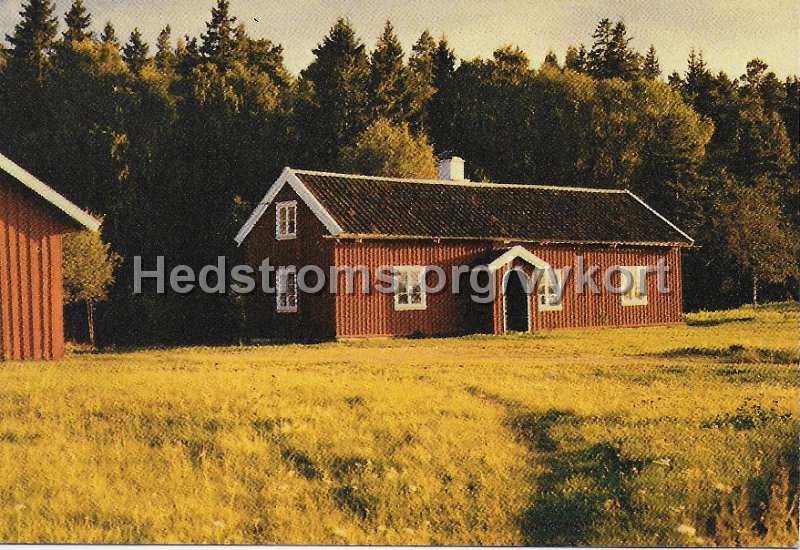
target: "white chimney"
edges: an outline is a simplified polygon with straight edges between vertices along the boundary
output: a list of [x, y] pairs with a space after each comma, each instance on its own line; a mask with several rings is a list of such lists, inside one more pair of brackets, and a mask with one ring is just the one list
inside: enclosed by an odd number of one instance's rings
[[465, 178], [465, 162], [461, 157], [454, 157], [442, 159], [439, 164], [439, 179], [445, 181], [467, 181]]

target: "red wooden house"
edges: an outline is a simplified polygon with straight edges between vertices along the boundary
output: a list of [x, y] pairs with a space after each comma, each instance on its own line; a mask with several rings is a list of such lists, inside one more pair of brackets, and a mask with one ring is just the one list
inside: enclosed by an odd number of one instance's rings
[[0, 360], [59, 359], [64, 353], [61, 235], [84, 227], [97, 232], [100, 225], [98, 221], [0, 153]]
[[[473, 183], [463, 179], [463, 160], [456, 158], [443, 161], [440, 179], [427, 181], [360, 176], [285, 169], [237, 235], [246, 263], [255, 269], [268, 257], [272, 266], [284, 266], [273, 277], [275, 293], [249, 293], [246, 310], [251, 334], [259, 338], [316, 340], [340, 337], [442, 335], [543, 330], [576, 327], [664, 325], [680, 322], [682, 313], [681, 278], [681, 248], [692, 245], [692, 239], [629, 191], [523, 185]], [[360, 266], [373, 273], [388, 266], [397, 280], [393, 293], [346, 292], [347, 277], [340, 273], [334, 286], [337, 291], [299, 292], [297, 270], [310, 265], [323, 267]], [[564, 281], [565, 266], [575, 266], [579, 257], [602, 273], [613, 266], [620, 266], [608, 281], [619, 287], [625, 271], [638, 281], [641, 269], [664, 262], [669, 270], [665, 282], [669, 292], [659, 292], [654, 272], [617, 294], [605, 287], [598, 276], [599, 292], [579, 292], [573, 281]], [[427, 292], [437, 282], [427, 266], [437, 266], [449, 275], [455, 266], [468, 266], [458, 274], [464, 282], [477, 269], [476, 279], [495, 286], [495, 297], [490, 303], [476, 304], [472, 292]], [[548, 270], [549, 276], [531, 279], [517, 276], [538, 270]], [[563, 296], [555, 297], [553, 279], [564, 286]], [[360, 272], [351, 283], [360, 291], [364, 274]]]

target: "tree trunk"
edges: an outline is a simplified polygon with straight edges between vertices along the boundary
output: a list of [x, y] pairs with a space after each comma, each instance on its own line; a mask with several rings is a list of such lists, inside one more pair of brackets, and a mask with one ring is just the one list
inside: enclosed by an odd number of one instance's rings
[[753, 276], [753, 292], [752, 296], [753, 300], [753, 306], [756, 307], [758, 306], [758, 278], [757, 276]]
[[95, 347], [95, 329], [94, 325], [93, 304], [91, 300], [86, 300], [87, 314], [87, 318], [89, 335], [90, 345], [93, 351]]

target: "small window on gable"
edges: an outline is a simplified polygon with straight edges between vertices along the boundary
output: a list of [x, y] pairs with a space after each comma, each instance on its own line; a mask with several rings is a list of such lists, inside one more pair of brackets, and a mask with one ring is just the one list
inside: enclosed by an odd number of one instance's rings
[[621, 304], [624, 306], [644, 306], [648, 304], [647, 287], [646, 278], [647, 272], [647, 268], [643, 266], [636, 266], [632, 267], [621, 267], [621, 284], [624, 288], [627, 284], [627, 289], [621, 296]]
[[280, 313], [295, 313], [298, 309], [297, 277], [296, 273], [293, 269], [285, 268], [280, 268], [277, 273], [276, 297], [277, 301], [277, 311]]
[[289, 201], [285, 202], [277, 203], [276, 208], [276, 238], [280, 240], [292, 239], [296, 237], [297, 225], [297, 201]]
[[539, 311], [561, 311], [563, 308], [562, 299], [563, 301], [563, 282], [561, 269], [548, 269], [540, 271], [537, 289], [537, 303]]
[[423, 310], [427, 309], [426, 296], [424, 286], [425, 269], [421, 266], [399, 266], [394, 268], [395, 280], [395, 291], [394, 302], [396, 311], [404, 311]]

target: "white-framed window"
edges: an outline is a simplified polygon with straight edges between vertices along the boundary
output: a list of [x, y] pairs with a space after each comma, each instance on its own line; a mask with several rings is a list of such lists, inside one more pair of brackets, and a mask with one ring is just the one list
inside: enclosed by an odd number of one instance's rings
[[423, 266], [394, 266], [395, 287], [394, 302], [396, 311], [404, 311], [423, 310], [427, 309], [426, 296], [424, 285], [425, 269]]
[[624, 266], [620, 268], [621, 286], [625, 286], [627, 282], [631, 284], [621, 296], [621, 304], [624, 306], [646, 306], [648, 302], [646, 276], [647, 272], [647, 268], [643, 266]]
[[563, 289], [561, 297], [558, 290], [563, 288], [562, 269], [547, 269], [540, 272], [537, 287], [537, 306], [539, 311], [561, 311], [563, 308]]
[[280, 240], [292, 239], [296, 238], [297, 226], [297, 201], [281, 202], [276, 204], [276, 238]]
[[295, 313], [298, 309], [297, 275], [295, 270], [290, 268], [278, 268], [276, 280], [276, 291], [277, 311], [280, 313]]

